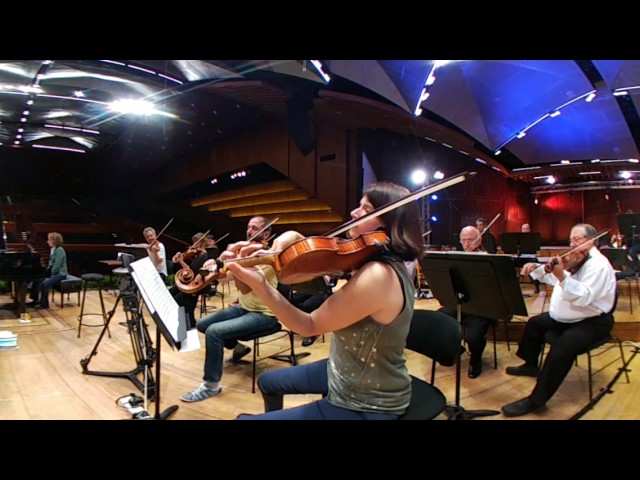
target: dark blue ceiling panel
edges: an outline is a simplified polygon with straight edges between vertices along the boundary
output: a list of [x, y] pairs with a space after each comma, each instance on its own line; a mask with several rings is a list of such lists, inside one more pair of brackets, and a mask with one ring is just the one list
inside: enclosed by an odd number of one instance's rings
[[594, 64], [601, 74], [610, 89], [615, 89], [636, 86], [640, 84], [640, 61], [636, 60], [593, 60]]
[[409, 112], [413, 113], [417, 105], [422, 89], [435, 61], [431, 60], [326, 60], [327, 64], [331, 73], [342, 77], [367, 88], [399, 106]]
[[563, 109], [560, 116], [547, 118], [530, 129], [525, 137], [511, 141], [506, 147], [527, 164], [552, 163], [564, 160], [578, 161], [596, 159], [637, 158], [638, 152], [624, 117], [621, 112], [615, 97], [611, 95], [599, 96], [593, 101], [588, 103], [582, 100], [574, 103]]
[[429, 97], [423, 106], [456, 125], [489, 149], [495, 150], [545, 114], [590, 91], [593, 87], [574, 61], [566, 60], [473, 60], [455, 62], [438, 69], [436, 73], [437, 80], [431, 88]]

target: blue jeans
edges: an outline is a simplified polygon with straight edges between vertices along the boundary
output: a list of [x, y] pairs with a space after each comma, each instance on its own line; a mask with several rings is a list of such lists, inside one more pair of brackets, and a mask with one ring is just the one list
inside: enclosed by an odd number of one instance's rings
[[237, 338], [273, 327], [278, 323], [277, 318], [258, 312], [250, 312], [239, 306], [231, 306], [197, 321], [196, 328], [205, 335], [206, 348], [204, 370], [204, 381], [209, 382], [219, 382], [222, 376], [224, 347], [231, 349], [237, 345]]
[[66, 278], [66, 275], [55, 274], [47, 278], [38, 279], [33, 282], [30, 293], [30, 298], [36, 302], [38, 301], [38, 297], [40, 294], [40, 305], [45, 308], [49, 308], [49, 300], [48, 296], [50, 288], [55, 285], [59, 283]]
[[[321, 394], [325, 397], [328, 393], [327, 359], [308, 364], [270, 371], [259, 376], [258, 385], [265, 399], [265, 406], [273, 408], [282, 408], [282, 396], [286, 394]], [[280, 409], [266, 412], [264, 415], [248, 416], [239, 415], [238, 420], [396, 420], [399, 415], [381, 413], [356, 411], [333, 405], [325, 398], [312, 403], [284, 410]]]

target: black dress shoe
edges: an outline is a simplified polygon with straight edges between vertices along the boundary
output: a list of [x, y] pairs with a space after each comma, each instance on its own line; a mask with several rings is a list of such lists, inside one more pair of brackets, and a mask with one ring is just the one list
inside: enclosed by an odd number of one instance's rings
[[311, 345], [315, 342], [318, 337], [319, 336], [312, 336], [310, 337], [304, 337], [301, 343], [302, 346], [306, 347]]
[[36, 310], [38, 310], [49, 309], [49, 305], [45, 306], [39, 304], [35, 306]]
[[478, 377], [481, 373], [482, 371], [482, 367], [481, 363], [477, 363], [479, 364], [470, 364], [468, 372], [468, 377], [473, 379]]
[[525, 365], [506, 367], [506, 373], [510, 375], [519, 376], [527, 376], [537, 378], [540, 372], [539, 368], [535, 367], [531, 367], [524, 364]]
[[39, 302], [37, 300], [33, 300], [26, 303], [25, 302], [25, 306], [29, 306], [31, 307], [36, 306]]
[[529, 397], [525, 397], [525, 398], [509, 404], [503, 406], [502, 409], [503, 414], [507, 417], [515, 417], [522, 416], [539, 409], [545, 405], [538, 405], [532, 402], [532, 401]]

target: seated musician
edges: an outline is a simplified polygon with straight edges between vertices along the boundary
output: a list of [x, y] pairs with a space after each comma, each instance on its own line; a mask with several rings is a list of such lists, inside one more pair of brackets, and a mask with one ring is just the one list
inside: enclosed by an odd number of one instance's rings
[[152, 261], [163, 281], [166, 282], [168, 274], [166, 259], [166, 250], [164, 244], [157, 239], [155, 228], [147, 227], [143, 229], [143, 235], [147, 243], [146, 249]]
[[[507, 367], [506, 374], [535, 377], [537, 381], [530, 395], [502, 407], [503, 415], [511, 417], [521, 416], [541, 408], [551, 399], [568, 373], [576, 356], [598, 340], [608, 335], [613, 325], [612, 309], [615, 301], [616, 283], [614, 271], [609, 261], [591, 241], [597, 236], [596, 228], [587, 224], [576, 224], [570, 232], [570, 244], [572, 248], [584, 245], [584, 249], [575, 252], [570, 260], [557, 257], [543, 267], [535, 263], [525, 264], [521, 273], [554, 286], [549, 312], [529, 318], [516, 355], [526, 362], [519, 366]], [[553, 344], [540, 371], [537, 364], [544, 342], [544, 335], [549, 329], [560, 333], [560, 340]]]
[[[192, 236], [193, 245], [186, 253], [189, 259], [185, 261], [185, 254], [181, 252], [176, 253], [172, 259], [173, 264], [172, 271], [175, 272], [183, 268], [189, 268], [194, 274], [198, 274], [199, 270], [207, 260], [208, 256], [205, 249], [206, 239], [203, 233], [198, 232]], [[178, 305], [184, 306], [188, 329], [195, 328], [196, 323], [195, 316], [195, 309], [199, 295], [204, 294], [211, 290], [212, 286], [208, 285], [201, 290], [191, 294], [180, 291], [175, 284], [169, 290]]]
[[[406, 367], [404, 349], [413, 314], [415, 288], [403, 261], [412, 261], [421, 256], [423, 250], [417, 202], [411, 202], [377, 217], [369, 218], [349, 231], [350, 238], [356, 239], [362, 234], [383, 228], [389, 238], [388, 251], [381, 250], [354, 272], [350, 280], [310, 314], [298, 309], [269, 284], [260, 272], [237, 264], [229, 265], [235, 276], [250, 286], [253, 290], [287, 327], [303, 335], [311, 336], [334, 331], [329, 358], [315, 362], [266, 372], [259, 377], [258, 383], [264, 399], [267, 413], [263, 415], [238, 417], [244, 419], [314, 419], [395, 420], [407, 410], [411, 396], [411, 380]], [[382, 181], [367, 187], [358, 207], [350, 213], [353, 219], [359, 218], [381, 206], [404, 197], [410, 192], [405, 187]], [[283, 411], [284, 394], [322, 394], [324, 399]], [[286, 232], [275, 240], [273, 251], [279, 251], [302, 237], [298, 232]]]
[[[486, 345], [486, 335], [491, 325], [497, 320], [473, 314], [462, 313], [461, 323], [465, 327], [463, 331], [470, 355], [470, 362], [468, 372], [468, 377], [473, 379], [478, 377], [482, 371], [482, 355]], [[480, 232], [476, 227], [470, 226], [466, 226], [460, 232], [459, 236], [460, 242], [465, 252], [470, 252], [483, 253], [481, 242]], [[457, 311], [443, 307], [439, 311], [457, 319]]]
[[[239, 291], [238, 304], [234, 304], [201, 319], [196, 324], [196, 328], [205, 335], [205, 357], [203, 382], [195, 389], [180, 396], [183, 402], [198, 402], [219, 394], [222, 390], [221, 383], [224, 362], [223, 357], [225, 348], [233, 350], [231, 357], [227, 359], [227, 363], [236, 363], [251, 351], [251, 348], [238, 342], [236, 338], [266, 330], [276, 325], [278, 321], [272, 312], [257, 295], [236, 279], [236, 285]], [[266, 217], [258, 216], [250, 219], [247, 226], [246, 239], [254, 238], [268, 223]], [[241, 248], [246, 246], [248, 242], [239, 242], [230, 246], [218, 258], [223, 261], [235, 258], [240, 254]], [[275, 288], [277, 281], [275, 270], [270, 265], [263, 265], [259, 267], [264, 273], [267, 282]], [[255, 241], [260, 242], [269, 238], [272, 230], [269, 226]], [[235, 279], [228, 271], [226, 276], [219, 279], [220, 284]], [[215, 260], [208, 260], [203, 265], [204, 270], [215, 267]]]
[[36, 309], [49, 309], [49, 291], [51, 287], [59, 283], [67, 277], [68, 273], [66, 252], [63, 246], [63, 238], [61, 234], [57, 232], [49, 232], [47, 238], [47, 243], [50, 249], [50, 255], [45, 277], [33, 281], [30, 290], [30, 297], [32, 301], [26, 305], [36, 306]]

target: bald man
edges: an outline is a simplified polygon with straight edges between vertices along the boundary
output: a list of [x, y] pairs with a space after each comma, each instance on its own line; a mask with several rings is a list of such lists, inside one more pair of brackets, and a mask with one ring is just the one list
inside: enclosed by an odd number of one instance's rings
[[[461, 320], [462, 324], [465, 328], [463, 330], [464, 336], [470, 352], [470, 361], [468, 373], [468, 377], [473, 379], [479, 376], [482, 371], [482, 356], [486, 343], [486, 332], [496, 320], [476, 315], [463, 313]], [[478, 229], [473, 226], [465, 226], [460, 232], [459, 236], [460, 242], [465, 252], [476, 253], [486, 253], [482, 248], [482, 238]], [[457, 316], [456, 311], [443, 307], [439, 311], [455, 318]]]
[[521, 227], [521, 232], [524, 233], [531, 233], [531, 229], [530, 224], [526, 223], [523, 223]]

